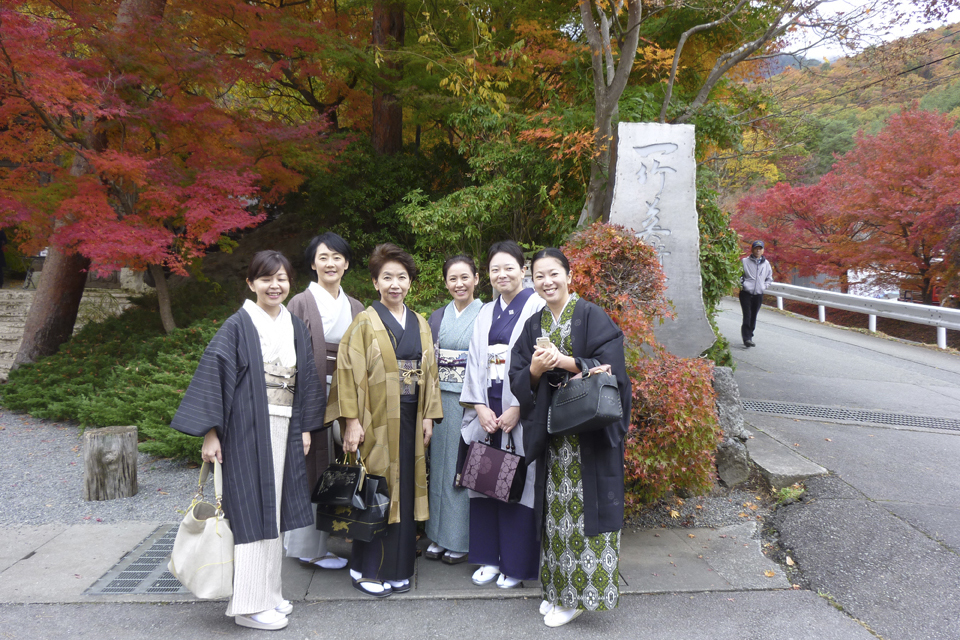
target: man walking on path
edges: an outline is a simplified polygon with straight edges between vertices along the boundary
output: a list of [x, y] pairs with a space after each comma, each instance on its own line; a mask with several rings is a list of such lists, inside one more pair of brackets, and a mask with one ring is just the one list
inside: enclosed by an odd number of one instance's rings
[[742, 337], [745, 347], [754, 347], [753, 337], [756, 326], [757, 316], [761, 306], [764, 291], [773, 281], [771, 264], [763, 257], [764, 249], [764, 242], [756, 239], [752, 244], [752, 254], [742, 259], [743, 273], [741, 280], [741, 290], [739, 294], [739, 298], [742, 310], [743, 321], [741, 327]]

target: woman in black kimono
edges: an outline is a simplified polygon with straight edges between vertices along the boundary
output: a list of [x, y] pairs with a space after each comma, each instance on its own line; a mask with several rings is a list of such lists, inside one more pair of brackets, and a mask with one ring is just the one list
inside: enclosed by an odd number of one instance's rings
[[291, 263], [276, 250], [256, 253], [248, 269], [247, 284], [256, 295], [256, 303], [249, 300], [223, 324], [206, 349], [170, 427], [193, 436], [203, 436], [202, 457], [205, 462], [219, 461], [223, 467], [223, 511], [234, 533], [234, 582], [227, 613], [240, 626], [271, 630], [286, 628], [293, 605], [282, 597], [280, 568], [283, 556], [282, 533], [313, 523], [312, 507], [306, 485], [304, 455], [311, 445], [311, 432], [322, 428], [325, 403], [313, 356], [310, 336], [303, 322], [291, 315], [282, 304], [289, 292]]
[[[527, 461], [537, 460], [537, 511], [542, 522], [540, 579], [544, 598], [540, 608], [546, 626], [556, 627], [570, 622], [585, 610], [598, 611], [614, 609], [619, 601], [618, 579], [619, 550], [624, 508], [624, 437], [628, 429], [631, 404], [631, 384], [625, 368], [623, 333], [601, 308], [568, 291], [571, 279], [568, 260], [558, 249], [550, 248], [537, 252], [532, 263], [534, 287], [547, 303], [542, 312], [529, 319], [513, 348], [509, 375], [514, 395], [519, 399]], [[577, 435], [551, 436], [547, 434], [547, 413], [556, 384], [581, 371], [575, 359], [585, 359], [591, 371], [608, 368], [617, 378], [624, 418], [603, 429]], [[541, 338], [547, 338], [550, 344], [538, 345]]]

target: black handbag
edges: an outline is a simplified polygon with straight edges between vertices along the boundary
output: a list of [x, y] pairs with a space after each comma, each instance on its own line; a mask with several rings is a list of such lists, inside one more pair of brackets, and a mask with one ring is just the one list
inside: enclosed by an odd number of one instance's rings
[[607, 372], [590, 373], [588, 364], [578, 357], [577, 362], [582, 374], [562, 382], [554, 393], [548, 412], [547, 423], [547, 430], [550, 435], [572, 435], [601, 429], [623, 418], [621, 401], [616, 376]]
[[364, 509], [353, 506], [338, 506], [317, 504], [317, 528], [336, 537], [349, 538], [365, 542], [371, 542], [386, 535], [389, 515], [390, 501], [386, 478], [375, 475], [366, 475], [363, 485], [362, 496], [365, 503]]
[[351, 506], [362, 509], [365, 505], [362, 491], [365, 475], [365, 468], [360, 458], [359, 453], [355, 454], [356, 464], [349, 464], [349, 454], [345, 453], [342, 462], [332, 463], [319, 477], [311, 495], [312, 502], [319, 504], [334, 506]]

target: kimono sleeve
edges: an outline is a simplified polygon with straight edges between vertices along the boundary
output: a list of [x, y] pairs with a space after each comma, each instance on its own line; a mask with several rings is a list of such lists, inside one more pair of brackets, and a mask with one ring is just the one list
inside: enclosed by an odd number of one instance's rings
[[599, 307], [592, 305], [588, 308], [586, 335], [586, 346], [583, 356], [611, 366], [611, 370], [617, 379], [623, 414], [623, 419], [606, 427], [603, 432], [609, 446], [618, 448], [629, 428], [632, 403], [632, 383], [625, 366], [624, 334], [608, 315]]
[[547, 443], [546, 418], [551, 396], [548, 383], [538, 384], [536, 388], [532, 388], [531, 382], [530, 365], [536, 344], [536, 337], [540, 319], [539, 314], [533, 314], [526, 322], [512, 349], [509, 373], [511, 391], [519, 403], [520, 417], [523, 427], [523, 441], [525, 456], [531, 462], [545, 453]]
[[239, 379], [248, 366], [241, 344], [240, 323], [231, 318], [227, 320], [208, 345], [171, 423], [171, 428], [193, 436], [203, 436], [211, 429], [216, 429], [221, 437], [229, 420], [234, 395]]
[[423, 419], [432, 419], [436, 423], [441, 423], [443, 418], [442, 404], [439, 384], [438, 363], [433, 343], [430, 341], [432, 337], [430, 328], [425, 320], [418, 316], [420, 323], [420, 330], [422, 355], [421, 364], [425, 379], [421, 385], [421, 393], [425, 394], [423, 400]]
[[483, 343], [490, 328], [481, 321], [483, 310], [475, 323], [468, 349], [464, 381], [459, 401], [462, 406], [468, 409], [473, 409], [474, 405], [479, 404], [487, 405], [488, 400], [486, 391], [487, 387], [487, 366], [485, 362], [481, 362], [482, 355], [485, 351]]
[[356, 316], [342, 338], [338, 352], [337, 369], [332, 381], [326, 408], [325, 421], [331, 422], [340, 418], [362, 418], [360, 389], [366, 387], [367, 364], [365, 358], [364, 323], [365, 316], [362, 312]]

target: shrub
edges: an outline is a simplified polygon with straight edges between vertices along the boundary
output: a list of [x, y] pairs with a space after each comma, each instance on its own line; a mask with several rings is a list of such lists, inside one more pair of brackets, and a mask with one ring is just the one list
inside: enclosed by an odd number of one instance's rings
[[697, 206], [700, 237], [700, 263], [703, 297], [706, 313], [717, 339], [715, 343], [703, 354], [720, 366], [735, 366], [729, 347], [729, 342], [720, 332], [716, 324], [715, 319], [718, 304], [738, 283], [742, 270], [739, 258], [740, 252], [738, 234], [730, 226], [730, 215], [718, 206], [716, 193], [699, 187]]
[[146, 296], [119, 316], [86, 325], [55, 354], [11, 371], [8, 382], [2, 389], [4, 407], [42, 418], [57, 420], [76, 420], [82, 428], [121, 425], [138, 425], [142, 451], [163, 457], [186, 457], [199, 461], [199, 439], [186, 436], [169, 428], [169, 424], [205, 348], [224, 318], [237, 310], [239, 289], [228, 291], [214, 283], [192, 283], [173, 291], [174, 312], [178, 322], [189, 326], [164, 335], [155, 306], [155, 296]]
[[699, 492], [710, 486], [715, 474], [714, 454], [720, 438], [712, 379], [712, 363], [708, 360], [679, 358], [668, 353], [655, 340], [652, 332], [656, 322], [670, 312], [664, 295], [665, 279], [654, 250], [620, 226], [597, 223], [573, 235], [563, 249], [571, 263], [572, 287], [580, 295], [604, 308], [625, 333], [627, 367], [633, 386], [633, 404], [630, 427], [626, 440], [625, 480], [627, 487], [627, 506], [631, 507], [660, 498], [669, 490]]

